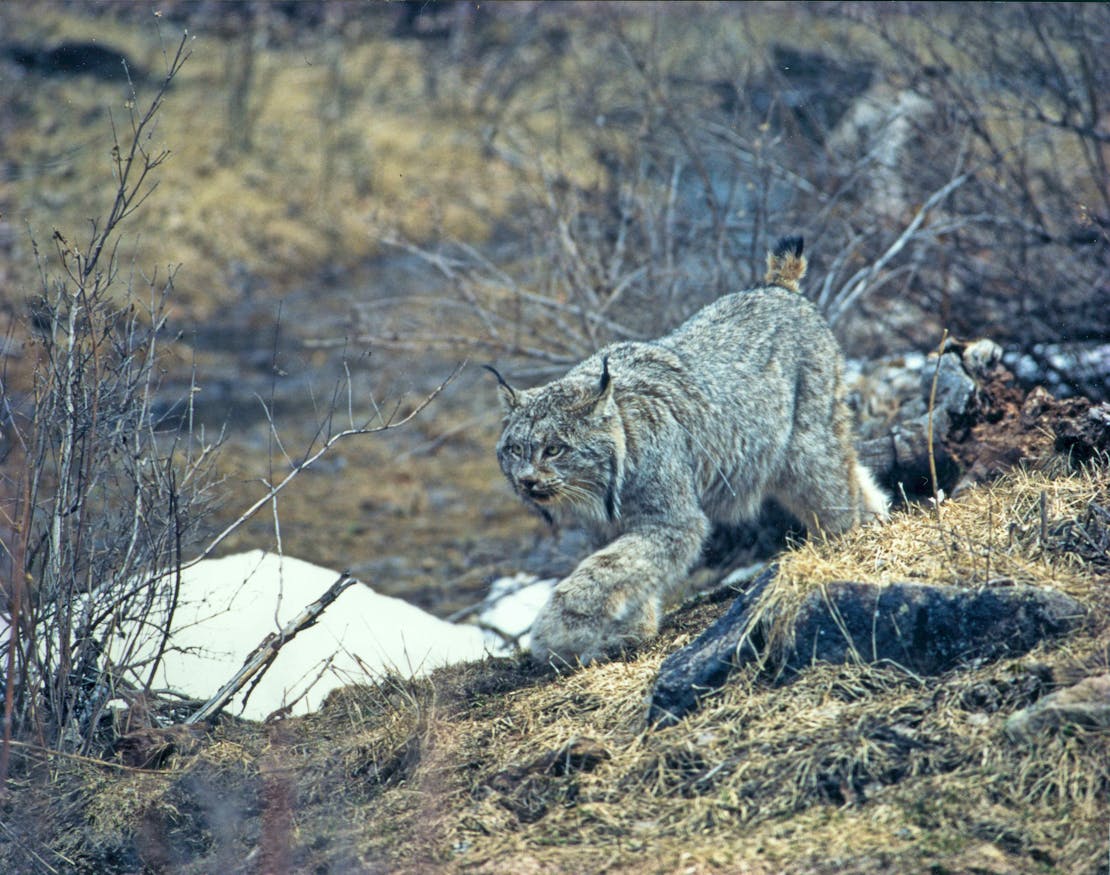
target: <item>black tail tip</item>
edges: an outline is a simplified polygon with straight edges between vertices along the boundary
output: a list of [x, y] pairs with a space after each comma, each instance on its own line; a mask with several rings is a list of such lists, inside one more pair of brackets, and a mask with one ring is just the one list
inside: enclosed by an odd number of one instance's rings
[[802, 256], [804, 245], [804, 238], [799, 235], [781, 237], [773, 248], [772, 252], [773, 256], [777, 258], [784, 257], [791, 254], [796, 257]]

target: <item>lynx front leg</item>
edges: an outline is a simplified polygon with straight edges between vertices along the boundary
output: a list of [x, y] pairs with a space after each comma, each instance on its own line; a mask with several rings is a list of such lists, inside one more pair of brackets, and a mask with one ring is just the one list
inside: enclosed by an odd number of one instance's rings
[[699, 554], [708, 530], [708, 521], [702, 516], [686, 526], [646, 527], [626, 533], [581, 562], [575, 570], [556, 587], [548, 603], [537, 617], [531, 632], [531, 649], [536, 662], [563, 665], [585, 664], [649, 638], [657, 632], [660, 612], [665, 594], [687, 571]]

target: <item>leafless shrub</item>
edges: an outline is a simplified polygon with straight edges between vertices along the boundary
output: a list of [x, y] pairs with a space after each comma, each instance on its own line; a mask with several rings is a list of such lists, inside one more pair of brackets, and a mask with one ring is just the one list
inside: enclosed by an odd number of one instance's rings
[[923, 287], [922, 305], [939, 313], [955, 332], [964, 336], [987, 333], [1008, 347], [1029, 355], [1073, 392], [1099, 398], [1110, 392], [1107, 373], [1084, 373], [1077, 360], [1046, 355], [1045, 345], [1062, 345], [1064, 349], [1110, 343], [1110, 141], [1110, 113], [1104, 99], [1110, 91], [1110, 21], [1095, 5], [1034, 3], [990, 8], [955, 6], [949, 15], [923, 18], [911, 29], [898, 20], [876, 15], [874, 26], [905, 64], [915, 90], [935, 107], [928, 128], [919, 131], [919, 148], [906, 153], [917, 170], [903, 169], [915, 197], [933, 170], [925, 155], [966, 143], [968, 182], [945, 207], [945, 220], [964, 219], [963, 224], [944, 232], [940, 263]]
[[414, 404], [379, 405], [371, 399], [369, 411], [357, 412], [349, 370], [321, 405], [318, 426], [302, 452], [288, 451], [276, 428], [272, 403], [261, 401], [271, 432], [271, 465], [260, 495], [217, 533], [206, 532], [219, 487], [213, 464], [224, 434], [208, 439], [194, 414], [195, 374], [180, 401], [168, 406], [161, 380], [170, 365], [165, 361], [167, 309], [175, 270], [143, 278], [133, 266], [128, 274], [120, 254], [121, 228], [156, 188], [156, 170], [170, 155], [154, 141], [157, 118], [172, 81], [188, 57], [184, 38], [168, 61], [164, 78], [146, 110], [139, 110], [133, 93], [126, 130], [114, 132], [115, 191], [105, 218], [93, 221], [87, 242], [75, 244], [55, 230], [52, 253], [38, 253], [42, 293], [31, 303], [26, 357], [33, 363], [30, 392], [21, 393], [5, 373], [0, 379], [0, 418], [5, 434], [0, 482], [0, 554], [12, 570], [11, 582], [0, 581], [0, 663], [5, 667], [4, 738], [0, 751], [0, 783], [6, 777], [12, 737], [65, 751], [94, 752], [106, 737], [100, 730], [110, 701], [121, 698], [137, 714], [151, 694], [157, 665], [169, 646], [183, 570], [204, 559], [264, 508], [273, 511], [277, 550], [281, 550], [278, 503], [284, 489], [343, 439], [399, 428], [430, 404], [455, 374]]
[[74, 244], [55, 230], [53, 259], [37, 250], [43, 287], [32, 309], [28, 351], [34, 364], [32, 397], [23, 401], [5, 385], [3, 414], [14, 436], [4, 478], [4, 520], [12, 534], [2, 542], [15, 572], [4, 595], [10, 625], [0, 652], [5, 664], [4, 755], [13, 732], [65, 750], [88, 750], [107, 702], [116, 695], [120, 671], [143, 677], [151, 657], [139, 660], [140, 644], [159, 654], [175, 608], [182, 546], [210, 504], [215, 446], [191, 431], [191, 394], [172, 410], [156, 410], [168, 297], [173, 287], [173, 270], [141, 279], [133, 267], [126, 277], [119, 252], [120, 224], [133, 215], [157, 185], [152, 175], [170, 154], [155, 144], [155, 123], [167, 89], [188, 56], [184, 37], [167, 61], [166, 75], [145, 112], [130, 100], [127, 130], [115, 132], [112, 157], [116, 188], [106, 217], [92, 222], [88, 241]]
[[[538, 377], [565, 368], [609, 341], [654, 337], [717, 296], [758, 283], [767, 246], [782, 233], [802, 231], [816, 256], [809, 292], [855, 352], [876, 352], [876, 331], [865, 326], [884, 301], [926, 301], [924, 270], [953, 233], [982, 221], [982, 216], [950, 214], [951, 199], [972, 179], [960, 141], [944, 158], [924, 197], [908, 190], [895, 199], [887, 185], [876, 186], [886, 198], [880, 210], [866, 183], [898, 174], [901, 146], [880, 148], [837, 136], [836, 128], [872, 80], [873, 60], [846, 66], [822, 56], [794, 52], [789, 65], [809, 78], [802, 83], [779, 72], [786, 47], [767, 45], [752, 53], [721, 53], [711, 65], [693, 65], [690, 53], [727, 13], [744, 21], [748, 10], [690, 10], [680, 18], [659, 7], [649, 32], [629, 28], [620, 11], [598, 11], [588, 63], [550, 98], [559, 109], [559, 124], [574, 131], [565, 150], [539, 143], [528, 133], [536, 92], [506, 89], [485, 133], [487, 151], [520, 174], [519, 226], [509, 243], [481, 250], [450, 239], [429, 246], [386, 229], [382, 238], [434, 267], [455, 294], [447, 303], [417, 298], [366, 301], [356, 313], [356, 336], [383, 347], [464, 347], [487, 357], [508, 356]], [[517, 46], [516, 54], [498, 56], [497, 79], [514, 83], [514, 65], [535, 67], [537, 49]], [[898, 126], [899, 145], [916, 106], [893, 102], [883, 118], [884, 131]], [[489, 71], [474, 93], [487, 95]], [[533, 26], [539, 42], [546, 28]]]

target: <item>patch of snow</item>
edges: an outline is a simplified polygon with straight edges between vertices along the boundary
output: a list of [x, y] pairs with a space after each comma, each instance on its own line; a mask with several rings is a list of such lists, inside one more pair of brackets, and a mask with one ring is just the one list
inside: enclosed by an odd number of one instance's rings
[[731, 572], [721, 581], [720, 586], [734, 586], [739, 587], [751, 582], [767, 567], [767, 563], [763, 562], [740, 567]]
[[[272, 664], [253, 687], [249, 680], [224, 708], [226, 712], [258, 721], [287, 706], [293, 715], [315, 710], [332, 689], [377, 680], [391, 673], [413, 678], [445, 665], [510, 654], [529, 645], [529, 630], [558, 580], [522, 573], [496, 580], [471, 623], [452, 623], [438, 618], [401, 599], [381, 595], [358, 581], [346, 589], [312, 624], [282, 646]], [[171, 637], [153, 681], [152, 687], [206, 702], [229, 681], [263, 640], [281, 629], [337, 582], [338, 572], [295, 558], [255, 550], [218, 559], [206, 560], [182, 571]], [[112, 662], [120, 659], [125, 649], [140, 641], [131, 661], [153, 656], [155, 637], [148, 630], [123, 630], [105, 655]], [[0, 650], [7, 645], [8, 617], [0, 612]], [[123, 700], [112, 700], [107, 708], [126, 708]]]
[[[491, 651], [488, 638], [477, 626], [447, 623], [402, 600], [379, 594], [359, 582], [346, 589], [320, 616], [316, 623], [285, 644], [243, 707], [242, 701], [250, 681], [225, 709], [249, 719], [260, 719], [292, 702], [292, 713], [306, 713], [316, 708], [333, 688], [380, 678], [390, 672], [416, 677], [446, 664], [481, 659]], [[275, 632], [323, 594], [337, 580], [337, 572], [291, 557], [256, 550], [219, 559], [204, 561], [182, 572], [180, 603], [175, 614], [171, 642], [157, 674], [154, 687], [175, 690], [192, 698], [207, 700], [225, 684], [267, 635]]]
[[528, 573], [519, 573], [513, 576], [499, 578], [492, 583], [490, 591], [477, 615], [477, 621], [479, 625], [498, 634], [500, 638], [518, 642], [526, 650], [529, 642], [528, 633], [537, 615], [549, 599], [552, 591], [558, 581], [554, 578], [542, 579]]
[[[1039, 344], [1034, 347], [1034, 351], [1041, 361], [1032, 356], [1015, 352], [1005, 353], [1003, 360], [1019, 379], [1027, 383], [1042, 383], [1056, 397], [1067, 397], [1074, 394], [1072, 388], [1061, 378], [1061, 374], [1079, 379], [1093, 390], [1101, 389], [1110, 394], [1110, 344], [1103, 343], [1085, 344], [1074, 343], [1070, 344]], [[1050, 370], [1043, 367], [1042, 361], [1048, 363]]]

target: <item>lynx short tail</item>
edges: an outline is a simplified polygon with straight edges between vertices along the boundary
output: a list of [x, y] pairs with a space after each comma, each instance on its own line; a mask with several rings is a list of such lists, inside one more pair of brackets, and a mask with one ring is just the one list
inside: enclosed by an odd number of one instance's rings
[[799, 281], [805, 276], [807, 261], [803, 253], [804, 239], [800, 236], [789, 236], [780, 239], [767, 255], [767, 271], [764, 278], [767, 285], [779, 286], [795, 292], [799, 291]]

